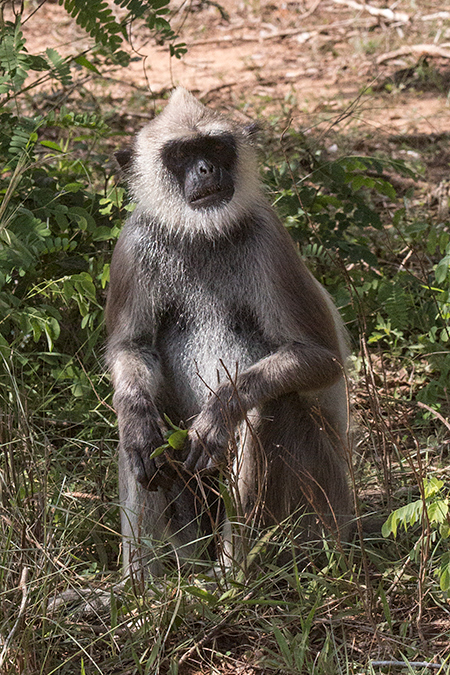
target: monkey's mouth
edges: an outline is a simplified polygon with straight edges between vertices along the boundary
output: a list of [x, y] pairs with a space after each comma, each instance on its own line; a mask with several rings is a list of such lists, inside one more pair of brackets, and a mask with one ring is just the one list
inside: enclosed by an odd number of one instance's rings
[[190, 197], [189, 202], [190, 206], [195, 209], [216, 207], [222, 204], [228, 203], [232, 198], [234, 194], [234, 186], [228, 186], [224, 187], [217, 185], [213, 186], [206, 186], [196, 192]]

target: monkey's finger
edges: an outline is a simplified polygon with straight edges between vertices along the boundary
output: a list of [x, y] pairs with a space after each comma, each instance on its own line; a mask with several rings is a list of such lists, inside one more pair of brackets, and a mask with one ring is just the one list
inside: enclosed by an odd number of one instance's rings
[[155, 486], [153, 489], [155, 490], [160, 487], [166, 490], [170, 489], [172, 486], [176, 477], [174, 474], [170, 474], [166, 471], [160, 468], [158, 468], [151, 482], [151, 486]]
[[209, 457], [207, 462], [205, 468], [206, 471], [211, 472], [216, 470], [219, 469], [222, 464], [223, 463], [217, 459], [219, 458], [213, 457]]
[[215, 472], [225, 465], [225, 456], [222, 449], [218, 447], [217, 452], [209, 453], [203, 453], [196, 464], [195, 471], [203, 471], [207, 473]]
[[145, 476], [140, 480], [138, 479], [140, 483], [146, 490], [151, 492], [155, 492], [158, 490], [159, 484], [157, 480], [155, 475], [153, 475], [153, 476], [149, 478]]
[[137, 480], [145, 489], [152, 492], [158, 490], [158, 481], [155, 480], [156, 474], [156, 465], [154, 460], [149, 460], [147, 456], [135, 451], [135, 464], [137, 467]]
[[158, 486], [164, 489], [170, 489], [177, 478], [181, 477], [182, 464], [166, 454], [161, 462], [161, 458], [157, 458], [156, 463], [157, 468], [154, 480]]
[[209, 464], [211, 461], [210, 457], [204, 452], [202, 452], [196, 463], [194, 468], [194, 472], [198, 473], [204, 471], [208, 468]]
[[187, 458], [184, 463], [184, 467], [188, 472], [192, 473], [198, 470], [197, 467], [200, 457], [202, 453], [202, 448], [200, 444], [191, 441], [191, 447]]
[[194, 473], [197, 469], [197, 464], [200, 451], [196, 450], [189, 453], [188, 457], [184, 463], [184, 467], [187, 472], [190, 473]]

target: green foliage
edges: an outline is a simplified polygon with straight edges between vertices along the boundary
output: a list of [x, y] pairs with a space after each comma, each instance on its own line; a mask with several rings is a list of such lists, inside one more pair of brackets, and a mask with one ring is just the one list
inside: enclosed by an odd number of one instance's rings
[[383, 536], [387, 537], [392, 533], [396, 538], [399, 525], [402, 525], [406, 531], [411, 527], [418, 523], [422, 523], [424, 518], [433, 526], [438, 528], [441, 537], [447, 538], [450, 533], [448, 517], [449, 509], [449, 505], [448, 496], [442, 497], [442, 489], [444, 486], [444, 482], [433, 477], [423, 482], [423, 493], [424, 497], [408, 504], [392, 512], [383, 526], [382, 531]]
[[0, 65], [2, 73], [0, 75], [0, 94], [19, 91], [28, 76], [28, 71], [33, 68], [33, 62], [24, 50], [25, 42], [18, 19], [15, 24], [7, 23], [2, 32], [2, 39], [0, 43]]
[[[338, 251], [347, 259], [353, 262], [363, 261], [369, 264], [377, 264], [377, 260], [367, 239], [367, 228], [381, 229], [382, 223], [379, 213], [371, 205], [368, 195], [369, 190], [394, 200], [397, 196], [392, 185], [384, 176], [384, 171], [391, 169], [409, 176], [413, 173], [403, 162], [356, 156], [343, 157], [335, 161], [322, 161], [320, 153], [311, 153], [307, 145], [301, 155], [272, 168], [269, 177], [278, 194], [276, 201], [277, 208], [285, 218], [288, 226], [294, 236], [300, 240], [309, 239], [312, 230], [316, 239], [324, 246]], [[297, 172], [304, 173], [306, 164], [309, 170], [307, 177], [300, 180], [294, 191], [292, 187], [292, 178]]]
[[[122, 43], [124, 38], [126, 37], [125, 26], [117, 22], [111, 9], [104, 0], [59, 0], [66, 10], [87, 33], [98, 43], [104, 46], [108, 46], [112, 52], [116, 51]], [[143, 3], [137, 3], [141, 9]]]
[[127, 26], [134, 20], [138, 19], [143, 20], [152, 32], [156, 32], [161, 43], [170, 42], [170, 54], [179, 58], [186, 50], [184, 44], [173, 44], [177, 37], [164, 17], [169, 13], [169, 0], [114, 0], [114, 4], [127, 12], [121, 21], [117, 20], [110, 6], [103, 0], [59, 0], [59, 2], [83, 29], [95, 40], [96, 44], [104, 48], [112, 59], [122, 65], [127, 65], [129, 58], [126, 52], [119, 50], [123, 43], [127, 38]]
[[[447, 385], [450, 374], [450, 298], [450, 240], [447, 226], [423, 218], [409, 207], [413, 194], [407, 191], [402, 202], [398, 199], [391, 175], [413, 178], [415, 174], [404, 162], [384, 157], [345, 156], [330, 162], [323, 151], [312, 148], [305, 136], [292, 132], [289, 141], [295, 150], [287, 153], [288, 158], [270, 167], [266, 177], [276, 196], [275, 203], [290, 231], [313, 266], [315, 272], [332, 293], [348, 327], [357, 342], [363, 316], [365, 340], [392, 359], [407, 357], [420, 378], [419, 400], [438, 409], [447, 401]], [[425, 243], [430, 264], [419, 253]]]
[[[21, 28], [20, 15], [17, 15], [15, 23], [7, 22], [2, 31], [2, 40], [0, 44], [0, 94], [6, 95], [4, 103], [20, 92], [28, 77], [30, 72], [45, 72], [47, 76], [59, 81], [64, 85], [69, 85], [73, 82], [69, 63], [70, 59], [63, 59], [56, 50], [49, 48], [45, 51], [45, 56], [37, 56], [28, 54], [24, 37]], [[31, 86], [37, 86], [35, 81]]]
[[[4, 165], [0, 181], [0, 190], [4, 197], [1, 208], [0, 251], [0, 304], [3, 319], [0, 324], [0, 333], [4, 356], [21, 351], [21, 367], [28, 365], [34, 372], [39, 362], [48, 362], [46, 351], [52, 352], [56, 342], [63, 340], [67, 354], [73, 355], [83, 344], [87, 346], [86, 357], [94, 348], [101, 326], [103, 300], [101, 296], [108, 274], [111, 242], [117, 237], [121, 223], [119, 206], [114, 206], [109, 213], [101, 213], [106, 201], [116, 204], [118, 196], [113, 189], [107, 194], [93, 192], [89, 186], [89, 175], [83, 162], [64, 148], [62, 142], [38, 141], [38, 134], [44, 134], [46, 129], [65, 129], [70, 122], [77, 130], [77, 134], [87, 131], [96, 135], [104, 132], [104, 123], [88, 115], [78, 117], [62, 109], [60, 116], [53, 115], [50, 119], [18, 120], [13, 114], [4, 114], [0, 142]], [[81, 319], [81, 333], [75, 330], [77, 312]], [[52, 367], [53, 376], [60, 377], [60, 373]], [[33, 342], [41, 347], [37, 354]], [[44, 349], [43, 336], [47, 341]]]
[[[3, 569], [13, 570], [20, 545], [21, 517], [37, 523], [44, 533], [51, 529], [55, 556], [62, 550], [70, 551], [67, 563], [76, 565], [81, 575], [89, 577], [115, 566], [117, 540], [112, 533], [117, 530], [118, 514], [116, 507], [101, 507], [103, 496], [110, 488], [108, 481], [114, 445], [107, 441], [115, 424], [114, 415], [102, 402], [111, 395], [101, 357], [104, 343], [103, 314], [111, 254], [127, 209], [125, 191], [111, 182], [110, 151], [99, 150], [111, 132], [101, 115], [60, 106], [47, 111], [45, 98], [35, 97], [32, 107], [27, 93], [49, 81], [62, 88], [73, 86], [75, 70], [81, 66], [99, 75], [102, 61], [118, 47], [112, 36], [124, 36], [124, 26], [137, 14], [152, 16], [163, 11], [162, 3], [136, 2], [123, 4], [128, 13], [118, 33], [106, 5], [72, 2], [71, 9], [101, 43], [93, 64], [85, 55], [67, 59], [49, 47], [41, 57], [29, 54], [21, 27], [21, 14], [17, 11], [14, 22], [2, 24], [0, 43], [0, 410], [2, 504], [7, 504], [11, 527], [5, 543]], [[69, 496], [103, 494], [99, 503]], [[34, 494], [43, 495], [44, 509], [37, 512], [34, 506]], [[2, 588], [18, 581], [2, 578]], [[113, 490], [117, 487], [111, 471]], [[106, 544], [104, 526], [109, 530]]]
[[[433, 542], [438, 536], [440, 540], [447, 540], [450, 535], [450, 526], [449, 507], [450, 501], [449, 492], [443, 481], [432, 477], [423, 481], [421, 499], [409, 503], [391, 512], [382, 529], [383, 536], [387, 537], [392, 533], [396, 538], [400, 525], [406, 532], [417, 524], [421, 525], [423, 530], [428, 530], [428, 535]], [[440, 558], [440, 563], [437, 572], [442, 592], [450, 590], [450, 558], [447, 551]], [[415, 546], [410, 553], [411, 557], [415, 558], [421, 546]]]

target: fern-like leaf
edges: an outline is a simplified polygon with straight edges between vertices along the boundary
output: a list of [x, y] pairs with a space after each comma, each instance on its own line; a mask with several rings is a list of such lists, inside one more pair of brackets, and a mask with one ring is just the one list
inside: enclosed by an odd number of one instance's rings
[[72, 78], [70, 68], [69, 60], [62, 57], [55, 49], [51, 48], [47, 48], [46, 53], [53, 76], [57, 79], [64, 85], [68, 85], [72, 84]]
[[80, 26], [94, 39], [96, 43], [109, 48], [114, 52], [121, 44], [126, 36], [124, 26], [118, 23], [107, 3], [103, 0], [59, 0], [59, 4], [63, 5], [67, 12], [75, 19], [76, 23]]
[[11, 23], [7, 23], [2, 32], [2, 39], [0, 42], [0, 94], [5, 94], [19, 91], [26, 79], [30, 68], [29, 58], [25, 50], [25, 41], [21, 29], [20, 23], [18, 20], [16, 24]]

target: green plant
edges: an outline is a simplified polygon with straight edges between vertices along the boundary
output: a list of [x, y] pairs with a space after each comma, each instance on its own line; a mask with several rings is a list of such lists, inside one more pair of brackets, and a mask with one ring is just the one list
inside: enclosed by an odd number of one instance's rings
[[[98, 112], [108, 110], [108, 99], [94, 100], [82, 85], [86, 77], [102, 80], [105, 66], [129, 61], [127, 25], [131, 22], [163, 30], [159, 35], [177, 56], [184, 48], [167, 28], [167, 4], [135, 1], [103, 7], [101, 3], [73, 2], [64, 6], [92, 36], [92, 50], [66, 57], [52, 49], [33, 55], [22, 33], [20, 10], [14, 22], [0, 24], [0, 670], [7, 675], [21, 672], [70, 675], [82, 673], [177, 673], [190, 668], [200, 672], [335, 673], [378, 672], [402, 662], [417, 670], [424, 661], [445, 662], [448, 652], [447, 599], [450, 575], [448, 544], [448, 418], [450, 238], [447, 219], [437, 217], [419, 190], [393, 190], [396, 174], [410, 176], [408, 166], [378, 157], [354, 157], [352, 146], [343, 158], [333, 159], [314, 134], [286, 133], [286, 155], [272, 162], [265, 174], [278, 208], [315, 272], [327, 285], [342, 310], [361, 368], [357, 384], [350, 383], [356, 420], [355, 470], [364, 516], [391, 516], [382, 539], [378, 529], [351, 543], [342, 556], [326, 548], [322, 559], [305, 555], [304, 566], [276, 564], [268, 543], [284, 554], [292, 550], [292, 532], [286, 523], [275, 531], [261, 533], [245, 558], [250, 572], [174, 567], [163, 581], [119, 585], [120, 545], [117, 498], [115, 417], [108, 404], [111, 389], [103, 362], [102, 316], [111, 252], [129, 206], [123, 189], [112, 181], [112, 128]], [[101, 591], [109, 597], [106, 605], [86, 608], [85, 593]], [[426, 460], [427, 480], [417, 475], [418, 458], [408, 459], [412, 447]], [[442, 148], [419, 149], [421, 158], [446, 150], [449, 136], [442, 135]], [[405, 486], [419, 485], [420, 494], [404, 505]], [[52, 605], [64, 590], [72, 592], [70, 603]], [[220, 485], [225, 500], [230, 499], [228, 485]], [[401, 148], [415, 141], [402, 134]], [[172, 443], [183, 441], [176, 429]]]
[[[127, 210], [133, 207], [126, 202], [124, 189], [114, 184], [107, 145], [110, 129], [101, 115], [61, 104], [62, 92], [68, 99], [80, 70], [100, 78], [102, 67], [113, 59], [124, 64], [130, 58], [118, 49], [127, 39], [126, 25], [135, 18], [147, 21], [153, 32], [172, 43], [174, 55], [182, 53], [182, 45], [175, 45], [166, 20], [167, 2], [141, 2], [120, 3], [126, 14], [119, 25], [104, 3], [68, 2], [66, 7], [94, 38], [90, 59], [86, 53], [64, 58], [51, 48], [38, 56], [29, 53], [21, 26], [23, 7], [16, 11], [14, 21], [4, 21], [4, 3], [0, 3], [0, 413], [1, 587], [0, 631], [2, 636], [0, 671], [7, 667], [6, 657], [11, 645], [3, 640], [16, 627], [17, 585], [22, 571], [26, 573], [22, 593], [32, 592], [34, 605], [26, 609], [32, 624], [43, 619], [53, 588], [67, 583], [63, 569], [72, 569], [75, 579], [88, 584], [118, 566], [118, 510], [115, 504], [114, 443], [109, 440], [115, 424], [114, 415], [106, 403], [110, 389], [103, 361], [103, 310], [111, 253]], [[32, 631], [25, 629], [18, 641], [18, 651], [29, 662], [39, 662], [44, 671], [53, 657], [42, 642], [42, 652]], [[44, 88], [50, 82], [61, 95], [52, 100]], [[47, 634], [50, 644], [53, 639], [52, 627]]]
[[[410, 553], [411, 558], [417, 560], [424, 542], [425, 537], [436, 546], [449, 538], [450, 534], [450, 525], [449, 508], [450, 500], [449, 491], [444, 482], [434, 477], [422, 481], [421, 498], [392, 511], [382, 528], [382, 533], [385, 538], [392, 534], [396, 537], [399, 527], [403, 527], [406, 533], [416, 525], [421, 525], [424, 535], [416, 543]], [[442, 555], [437, 555], [439, 562], [439, 567], [436, 572], [439, 579], [441, 591], [448, 591], [450, 587], [450, 557], [447, 550]]]
[[[317, 148], [308, 138], [292, 131], [285, 138], [285, 158], [270, 167], [266, 177], [276, 196], [275, 203], [293, 237], [298, 240], [300, 246], [317, 275], [331, 292], [354, 339], [358, 341], [362, 320], [368, 346], [374, 346], [390, 360], [408, 357], [412, 368], [421, 374], [420, 387], [410, 389], [408, 394], [437, 409], [447, 405], [447, 384], [450, 371], [449, 334], [449, 235], [446, 226], [424, 218], [408, 207], [414, 195], [409, 190], [404, 196], [402, 205], [393, 186], [395, 174], [411, 179], [416, 175], [406, 163], [383, 156], [378, 157], [346, 156], [330, 161], [321, 147]], [[424, 258], [421, 248], [424, 241], [431, 265]]]

